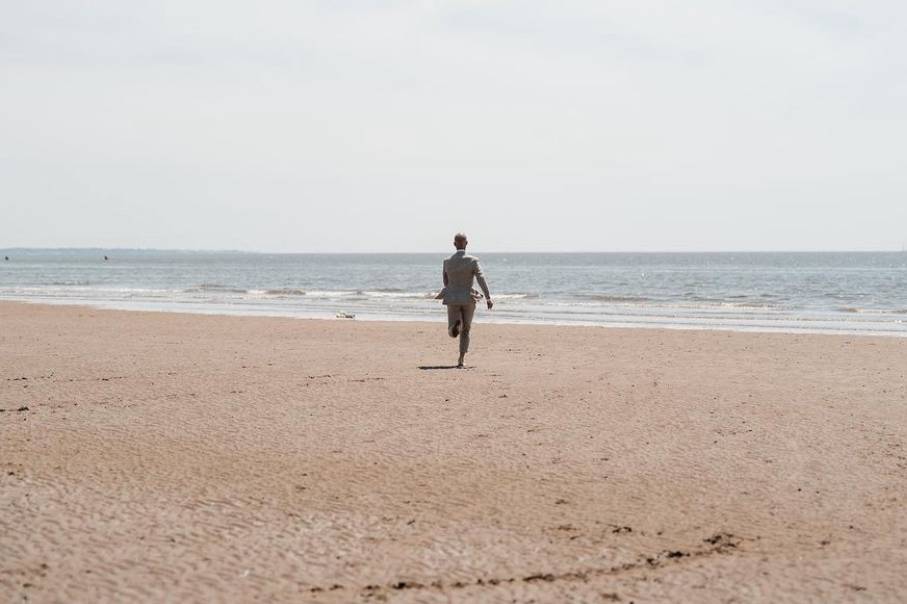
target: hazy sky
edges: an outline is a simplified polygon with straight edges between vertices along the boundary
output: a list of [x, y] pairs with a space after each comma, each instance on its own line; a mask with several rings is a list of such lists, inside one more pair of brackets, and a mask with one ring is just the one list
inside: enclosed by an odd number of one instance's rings
[[243, 249], [277, 251], [432, 251], [446, 249], [453, 231], [466, 229], [476, 250], [610, 250], [899, 249], [907, 243], [907, 2], [870, 0], [560, 1], [256, 1], [177, 0], [166, 2], [0, 0], [0, 246], [93, 246]]

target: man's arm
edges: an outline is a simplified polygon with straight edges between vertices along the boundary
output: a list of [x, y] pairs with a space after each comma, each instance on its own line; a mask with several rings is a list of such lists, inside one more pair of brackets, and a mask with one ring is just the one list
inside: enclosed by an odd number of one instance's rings
[[449, 279], [446, 270], [446, 261], [442, 266], [442, 278], [444, 287], [447, 287], [449, 283]]
[[488, 309], [492, 308], [494, 303], [493, 303], [489, 289], [479, 262], [476, 260], [475, 267], [475, 277], [486, 299]]

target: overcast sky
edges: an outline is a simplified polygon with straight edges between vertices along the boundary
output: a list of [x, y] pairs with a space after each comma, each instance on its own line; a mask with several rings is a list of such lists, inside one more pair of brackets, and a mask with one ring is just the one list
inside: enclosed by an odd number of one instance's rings
[[907, 242], [907, 2], [863, 0], [568, 1], [262, 1], [177, 0], [166, 2], [0, 0], [0, 246], [91, 246], [294, 251], [433, 251], [445, 249], [454, 231], [466, 229], [476, 250], [516, 251], [901, 249]]

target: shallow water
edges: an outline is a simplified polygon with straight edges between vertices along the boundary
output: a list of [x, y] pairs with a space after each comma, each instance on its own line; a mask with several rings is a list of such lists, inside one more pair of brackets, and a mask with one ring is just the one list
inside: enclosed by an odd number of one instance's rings
[[[907, 335], [907, 253], [714, 253], [480, 254], [497, 305], [492, 313], [480, 312], [480, 321], [803, 332], [818, 332]], [[440, 320], [444, 313], [432, 295], [441, 287], [441, 254], [276, 254], [119, 250], [0, 250], [10, 261], [0, 261], [0, 299], [87, 304], [110, 308], [333, 318], [339, 312], [352, 313], [361, 319]]]

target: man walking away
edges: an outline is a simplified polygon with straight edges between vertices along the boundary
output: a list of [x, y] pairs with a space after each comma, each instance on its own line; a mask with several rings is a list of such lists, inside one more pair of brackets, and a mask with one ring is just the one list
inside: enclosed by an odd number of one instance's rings
[[476, 302], [481, 296], [473, 289], [473, 279], [477, 280], [486, 300], [487, 308], [492, 310], [493, 304], [488, 287], [477, 258], [466, 254], [467, 238], [465, 234], [457, 233], [454, 239], [454, 245], [457, 251], [443, 262], [443, 282], [445, 287], [440, 296], [448, 310], [448, 333], [453, 338], [459, 337], [459, 353], [458, 368], [463, 368], [465, 355], [469, 347], [471, 325], [476, 306]]

